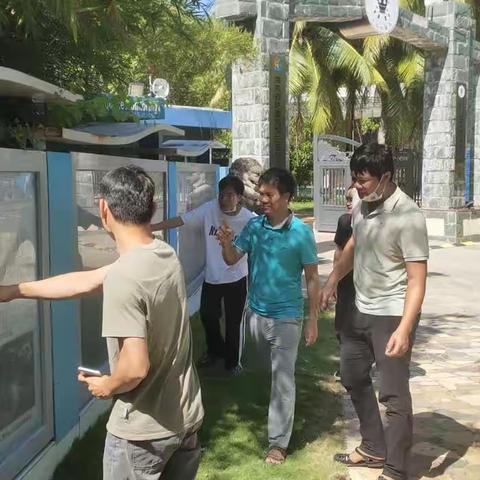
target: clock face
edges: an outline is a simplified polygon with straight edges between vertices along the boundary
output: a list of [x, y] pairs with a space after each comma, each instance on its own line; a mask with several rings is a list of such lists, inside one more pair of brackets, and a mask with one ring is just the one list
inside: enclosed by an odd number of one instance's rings
[[379, 34], [387, 34], [392, 32], [397, 25], [399, 13], [398, 0], [365, 0], [365, 4], [367, 16], [370, 23]]

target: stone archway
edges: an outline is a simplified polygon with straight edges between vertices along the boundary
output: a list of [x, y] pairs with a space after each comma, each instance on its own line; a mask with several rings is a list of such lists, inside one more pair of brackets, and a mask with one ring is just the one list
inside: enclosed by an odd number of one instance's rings
[[[422, 188], [422, 205], [427, 217], [430, 235], [454, 241], [466, 238], [480, 238], [480, 214], [478, 210], [465, 208], [469, 200], [474, 207], [480, 207], [480, 43], [474, 40], [475, 24], [470, 7], [453, 1], [426, 0], [426, 17], [400, 9], [396, 26], [390, 34], [421, 49], [426, 56], [425, 74]], [[215, 16], [248, 25], [258, 40], [259, 50], [258, 58], [249, 62], [239, 62], [233, 66], [232, 91], [233, 131], [233, 158], [248, 156], [255, 158], [264, 166], [287, 166], [287, 110], [289, 22], [299, 20], [336, 23], [346, 35], [369, 34], [365, 2], [378, 2], [384, 5], [394, 0], [216, 0]]]

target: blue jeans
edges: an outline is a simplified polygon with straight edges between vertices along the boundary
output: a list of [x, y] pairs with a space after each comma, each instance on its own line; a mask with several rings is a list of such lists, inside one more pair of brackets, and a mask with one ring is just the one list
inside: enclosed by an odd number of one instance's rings
[[279, 447], [287, 449], [290, 439], [293, 427], [295, 404], [295, 367], [302, 328], [302, 319], [293, 319], [280, 320], [261, 316], [247, 308], [245, 317], [246, 325], [255, 346], [256, 352], [262, 362], [271, 369], [271, 392], [268, 416], [268, 434], [270, 447]]
[[200, 460], [200, 445], [196, 433], [188, 435], [180, 435], [158, 440], [136, 441], [131, 441], [119, 438], [107, 432], [105, 443], [103, 463], [103, 480], [159, 480], [194, 480], [197, 472]]

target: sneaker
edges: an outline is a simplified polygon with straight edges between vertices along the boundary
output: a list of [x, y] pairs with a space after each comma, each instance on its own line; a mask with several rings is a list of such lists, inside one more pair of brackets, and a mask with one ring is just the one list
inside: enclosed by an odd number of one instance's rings
[[217, 362], [219, 358], [215, 355], [210, 354], [206, 351], [200, 358], [197, 362], [197, 367], [201, 368], [210, 367], [214, 366]]
[[333, 379], [334, 377], [335, 381], [340, 382], [341, 380], [340, 372], [337, 369], [333, 374]]

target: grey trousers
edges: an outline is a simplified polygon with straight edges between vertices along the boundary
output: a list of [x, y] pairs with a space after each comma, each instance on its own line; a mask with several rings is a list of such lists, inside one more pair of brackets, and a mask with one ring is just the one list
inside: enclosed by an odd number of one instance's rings
[[[256, 359], [271, 370], [271, 392], [268, 416], [268, 434], [270, 447], [276, 446], [286, 449], [289, 443], [293, 427], [295, 404], [295, 366], [302, 327], [301, 319], [278, 320], [261, 316], [247, 308], [245, 318], [246, 326], [255, 347]], [[249, 366], [253, 355], [248, 354]]]
[[119, 438], [107, 432], [103, 462], [103, 480], [159, 480], [194, 480], [197, 472], [200, 460], [200, 445], [196, 433], [185, 436], [175, 436], [163, 439], [142, 441], [131, 441]]

